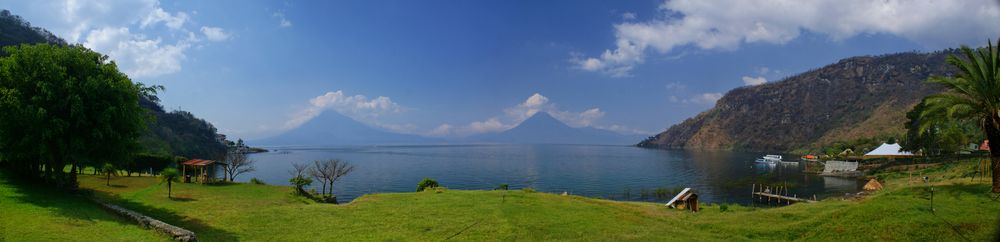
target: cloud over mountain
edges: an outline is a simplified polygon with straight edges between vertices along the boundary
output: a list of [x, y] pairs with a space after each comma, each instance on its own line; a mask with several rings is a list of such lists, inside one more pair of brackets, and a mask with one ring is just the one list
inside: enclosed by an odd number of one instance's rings
[[629, 21], [614, 25], [616, 39], [614, 48], [606, 50], [596, 57], [586, 57], [574, 52], [571, 60], [579, 69], [604, 73], [614, 77], [627, 77], [635, 66], [644, 62], [650, 48], [661, 54], [670, 53], [677, 47], [690, 46], [707, 50], [733, 50], [745, 43], [783, 44], [797, 38], [805, 31], [823, 34], [835, 42], [863, 34], [890, 34], [907, 39], [929, 48], [953, 47], [963, 44], [977, 44], [1000, 35], [1000, 29], [995, 26], [1000, 20], [1000, 2], [989, 0], [948, 1], [911, 1], [897, 0], [875, 1], [864, 0], [818, 1], [773, 0], [759, 1], [727, 1], [673, 0], [663, 2], [658, 9], [660, 17], [644, 21]]

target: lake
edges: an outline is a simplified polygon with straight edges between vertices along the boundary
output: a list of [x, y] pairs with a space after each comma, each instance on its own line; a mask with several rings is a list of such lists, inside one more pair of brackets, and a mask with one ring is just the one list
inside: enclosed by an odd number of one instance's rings
[[375, 146], [308, 148], [272, 148], [272, 152], [251, 154], [250, 158], [256, 161], [256, 171], [239, 176], [237, 181], [245, 181], [255, 177], [269, 184], [288, 185], [293, 162], [311, 164], [314, 159], [339, 159], [348, 161], [356, 167], [355, 171], [337, 183], [334, 190], [340, 202], [346, 202], [365, 194], [393, 192], [413, 192], [419, 181], [426, 177], [433, 178], [448, 189], [489, 190], [508, 183], [511, 189], [530, 187], [542, 192], [557, 193], [567, 192], [574, 195], [636, 201], [667, 201], [683, 187], [691, 187], [700, 195], [699, 199], [708, 202], [749, 203], [752, 183], [787, 184], [791, 193], [804, 197], [815, 195], [820, 198], [858, 191], [859, 185], [855, 179], [818, 176], [801, 172], [803, 165], [762, 166], [753, 164], [753, 160], [764, 155], [760, 153], [719, 151], [660, 150], [623, 146], [576, 145], [445, 145], [441, 146]]

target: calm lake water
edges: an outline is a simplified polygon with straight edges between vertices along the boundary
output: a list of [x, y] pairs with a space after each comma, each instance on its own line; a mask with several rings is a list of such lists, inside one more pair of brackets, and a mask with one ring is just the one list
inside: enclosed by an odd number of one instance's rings
[[287, 185], [293, 163], [311, 164], [314, 159], [339, 159], [348, 161], [356, 167], [355, 171], [336, 183], [335, 192], [341, 202], [347, 202], [364, 194], [392, 192], [412, 192], [423, 177], [435, 178], [441, 185], [453, 189], [469, 189], [490, 190], [501, 184], [509, 184], [511, 190], [531, 187], [542, 192], [558, 193], [567, 192], [575, 195], [637, 201], [668, 201], [676, 192], [685, 187], [695, 188], [701, 201], [750, 203], [751, 183], [788, 184], [791, 192], [803, 197], [817, 196], [821, 198], [857, 191], [859, 186], [855, 179], [824, 177], [802, 173], [803, 165], [789, 165], [767, 166], [753, 165], [752, 161], [765, 154], [757, 153], [714, 151], [660, 150], [621, 146], [567, 145], [455, 145], [451, 146], [380, 146], [313, 148], [278, 148], [268, 153], [251, 154], [250, 158], [256, 160], [256, 171], [237, 177], [240, 182], [255, 177], [271, 184]]

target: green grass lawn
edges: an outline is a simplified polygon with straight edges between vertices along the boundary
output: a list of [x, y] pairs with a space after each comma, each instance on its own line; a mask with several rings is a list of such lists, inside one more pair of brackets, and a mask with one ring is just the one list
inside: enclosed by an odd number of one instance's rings
[[906, 173], [878, 174], [887, 178], [886, 190], [859, 201], [834, 199], [813, 203], [766, 209], [731, 206], [725, 213], [716, 205], [703, 206], [702, 212], [694, 213], [669, 209], [658, 203], [620, 202], [580, 197], [518, 191], [471, 191], [451, 190], [414, 193], [392, 193], [367, 195], [345, 205], [318, 204], [290, 195], [291, 187], [244, 184], [214, 185], [174, 184], [175, 199], [166, 198], [166, 186], [152, 177], [114, 177], [109, 188], [100, 176], [80, 176], [81, 186], [93, 189], [97, 195], [146, 214], [194, 231], [202, 241], [240, 240], [261, 241], [378, 241], [401, 240], [405, 241], [456, 240], [466, 241], [559, 240], [637, 241], [660, 240], [908, 240], [950, 240], [995, 241], [1000, 230], [1000, 201], [990, 200], [987, 182], [973, 183], [963, 176], [972, 164], [967, 162], [936, 167], [919, 174], [930, 176], [935, 181], [934, 214], [929, 209], [929, 194], [921, 182], [908, 183]]
[[21, 183], [12, 180], [0, 173], [0, 241], [164, 241], [168, 238], [153, 231], [144, 229], [130, 222], [120, 218], [103, 210], [97, 205], [81, 196], [69, 195], [65, 192], [41, 186]]

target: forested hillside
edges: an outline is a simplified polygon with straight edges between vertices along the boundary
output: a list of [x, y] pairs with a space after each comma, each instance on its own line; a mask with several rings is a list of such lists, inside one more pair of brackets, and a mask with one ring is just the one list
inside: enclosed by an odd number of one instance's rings
[[[159, 103], [159, 99], [153, 94], [140, 96], [140, 105], [150, 113], [150, 118], [147, 123], [147, 128], [140, 139], [144, 152], [159, 155], [175, 155], [193, 158], [220, 159], [225, 153], [227, 146], [217, 139], [217, 130], [211, 123], [198, 118], [186, 111], [165, 111]], [[67, 45], [66, 41], [39, 27], [35, 27], [19, 16], [13, 14], [6, 10], [0, 10], [0, 47], [25, 44], [47, 43], [57, 45]]]

